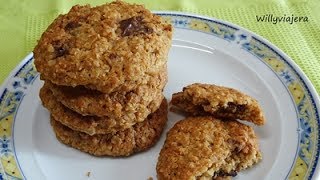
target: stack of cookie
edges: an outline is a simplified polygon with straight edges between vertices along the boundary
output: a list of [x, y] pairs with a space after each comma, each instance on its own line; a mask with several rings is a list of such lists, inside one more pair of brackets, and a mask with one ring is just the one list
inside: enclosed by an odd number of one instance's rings
[[167, 103], [163, 95], [163, 89], [167, 81], [167, 58], [169, 49], [171, 45], [172, 31], [171, 25], [166, 23], [158, 16], [153, 14], [142, 6], [118, 1], [96, 7], [84, 6], [73, 6], [69, 13], [58, 16], [43, 34], [34, 50], [35, 65], [45, 83], [39, 93], [44, 106], [51, 112], [51, 123], [58, 139], [64, 143], [85, 152], [95, 155], [126, 156], [149, 148], [157, 141], [167, 120]]

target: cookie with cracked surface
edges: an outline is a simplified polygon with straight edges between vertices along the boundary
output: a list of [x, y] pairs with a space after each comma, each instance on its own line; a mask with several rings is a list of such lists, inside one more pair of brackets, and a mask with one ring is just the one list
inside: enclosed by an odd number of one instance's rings
[[237, 121], [222, 120], [216, 119], [211, 116], [203, 116], [201, 117], [190, 117], [178, 122], [169, 130], [163, 147], [160, 152], [156, 169], [158, 179], [175, 180], [208, 179], [218, 179], [229, 178], [237, 175], [237, 172], [250, 167], [254, 164], [261, 160], [261, 153], [258, 146], [258, 140], [252, 128]]
[[[40, 90], [40, 99], [42, 100], [42, 104], [47, 108], [53, 117], [55, 119], [66, 126], [74, 130], [86, 133], [90, 135], [99, 134], [115, 133], [118, 131], [126, 129], [131, 127], [135, 124], [143, 121], [146, 119], [138, 119], [135, 114], [132, 114], [132, 117], [128, 116], [125, 118], [114, 119], [107, 116], [100, 117], [96, 116], [83, 116], [73, 111], [65, 106], [59, 102], [52, 92], [47, 86], [43, 86]], [[149, 110], [151, 114], [154, 112], [160, 107], [161, 103], [166, 103], [166, 100], [162, 98], [160, 101], [152, 101], [148, 106], [153, 108]], [[149, 114], [145, 117], [147, 118]]]
[[117, 91], [129, 91], [142, 84], [154, 84], [153, 79], [167, 63], [168, 52], [171, 45], [172, 33], [172, 28], [171, 24], [167, 24], [161, 17], [152, 13], [141, 5], [129, 4], [122, 1], [116, 1], [95, 7], [75, 5], [67, 14], [58, 16], [42, 35], [34, 50], [35, 66], [41, 75], [41, 79], [48, 80], [58, 85], [72, 86], [83, 85], [89, 88], [98, 90], [105, 93], [109, 93]]
[[184, 87], [182, 92], [179, 92], [172, 95], [172, 99], [171, 103], [173, 106], [172, 110], [177, 109], [187, 113], [192, 116], [211, 115], [218, 118], [227, 119], [236, 119], [245, 120], [253, 123], [257, 125], [265, 125], [265, 117], [261, 107], [255, 99], [237, 90], [231, 88], [208, 84], [195, 83], [191, 85]]
[[103, 116], [107, 116], [114, 119], [125, 119], [134, 118], [140, 121], [144, 119], [153, 111], [158, 108], [159, 104], [163, 98], [162, 91], [167, 81], [167, 74], [166, 69], [161, 73], [160, 73], [157, 79], [158, 82], [156, 87], [145, 85], [141, 85], [134, 89], [128, 92], [123, 91], [113, 92], [109, 94], [106, 94], [99, 91], [95, 90], [88, 89], [83, 86], [72, 87], [70, 86], [59, 86], [52, 83], [48, 81], [46, 81], [44, 86], [46, 86], [51, 90], [53, 94], [60, 103], [82, 115], [88, 116], [87, 115], [103, 117]]
[[97, 156], [128, 156], [138, 152], [144, 151], [150, 148], [155, 145], [161, 135], [166, 123], [167, 119], [167, 104], [165, 99], [162, 104], [158, 110], [148, 116], [146, 120], [142, 122], [136, 124], [130, 128], [125, 130], [119, 131], [114, 134], [103, 134], [95, 135], [91, 136], [85, 133], [73, 130], [62, 124], [56, 119], [51, 116], [51, 125], [52, 125], [57, 138], [60, 142], [84, 152]]

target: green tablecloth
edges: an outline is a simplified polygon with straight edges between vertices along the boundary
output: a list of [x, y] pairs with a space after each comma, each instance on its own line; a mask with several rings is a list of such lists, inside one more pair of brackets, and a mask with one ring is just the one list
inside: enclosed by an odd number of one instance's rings
[[[164, 0], [160, 1], [146, 0], [128, 0], [128, 2], [133, 2], [145, 4], [148, 9], [155, 10], [160, 10], [181, 11], [199, 14], [213, 17], [235, 23], [260, 35], [267, 39], [277, 46], [290, 56], [302, 69], [313, 83], [320, 94], [320, 0], [314, 0], [223, 0]], [[88, 1], [80, 0], [58, 0], [54, 1], [32, 0], [14, 0], [6, 1], [2, 0], [0, 3], [0, 66], [0, 82], [1, 84], [14, 67], [28, 54], [32, 51], [37, 40], [48, 25], [59, 13], [66, 13], [72, 5], [89, 3], [93, 5], [103, 4], [105, 0]], [[269, 14], [275, 16], [302, 16], [308, 18], [308, 22], [282, 23], [272, 24], [274, 23], [257, 22], [256, 16], [259, 16]]]

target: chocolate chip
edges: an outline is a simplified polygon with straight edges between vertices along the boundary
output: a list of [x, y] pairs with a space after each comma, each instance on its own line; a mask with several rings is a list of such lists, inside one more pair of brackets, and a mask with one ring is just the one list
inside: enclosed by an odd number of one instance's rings
[[77, 22], [74, 21], [70, 22], [65, 26], [66, 31], [67, 30], [71, 30], [80, 26], [81, 25]]
[[215, 172], [213, 178], [214, 180], [216, 176], [217, 177], [223, 177], [230, 176], [234, 177], [237, 176], [237, 171], [223, 172], [225, 171], [217, 171], [219, 172]]
[[226, 174], [229, 176], [230, 176], [234, 177], [237, 176], [237, 171], [232, 171]]
[[246, 105], [240, 104], [241, 105], [237, 105], [233, 103], [232, 104], [230, 103], [227, 104], [230, 105], [235, 106], [236, 111], [239, 113], [243, 113], [246, 109]]
[[236, 104], [232, 102], [229, 102], [227, 106], [228, 107], [222, 107], [218, 110], [222, 113], [243, 113], [245, 111], [246, 107], [246, 105], [242, 105]]
[[55, 40], [57, 41], [53, 41], [52, 44], [52, 45], [54, 49], [55, 58], [63, 56], [69, 53], [68, 49], [69, 49], [67, 44], [65, 44], [61, 41], [59, 40]]
[[68, 53], [68, 51], [66, 47], [62, 46], [58, 47], [54, 47], [55, 51], [56, 58], [59, 57], [63, 56]]
[[149, 27], [145, 26], [143, 30], [145, 33], [150, 34], [153, 32], [153, 29]]
[[195, 113], [192, 115], [197, 116], [210, 116], [211, 114], [210, 113], [205, 111], [204, 108], [205, 105], [194, 105], [193, 112]]
[[145, 25], [143, 21], [143, 17], [141, 16], [136, 16], [134, 17], [120, 21], [120, 28], [122, 31], [122, 36], [127, 36], [140, 34], [145, 33], [145, 34], [149, 34], [153, 32], [153, 29]]
[[111, 59], [115, 59], [117, 57], [116, 54], [112, 53], [111, 54], [110, 53], [108, 57]]

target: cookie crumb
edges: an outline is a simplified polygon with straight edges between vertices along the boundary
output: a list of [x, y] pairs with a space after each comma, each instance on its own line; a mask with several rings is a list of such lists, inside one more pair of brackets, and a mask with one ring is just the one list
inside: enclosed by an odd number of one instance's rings
[[87, 177], [90, 177], [91, 173], [89, 170], [86, 174]]

